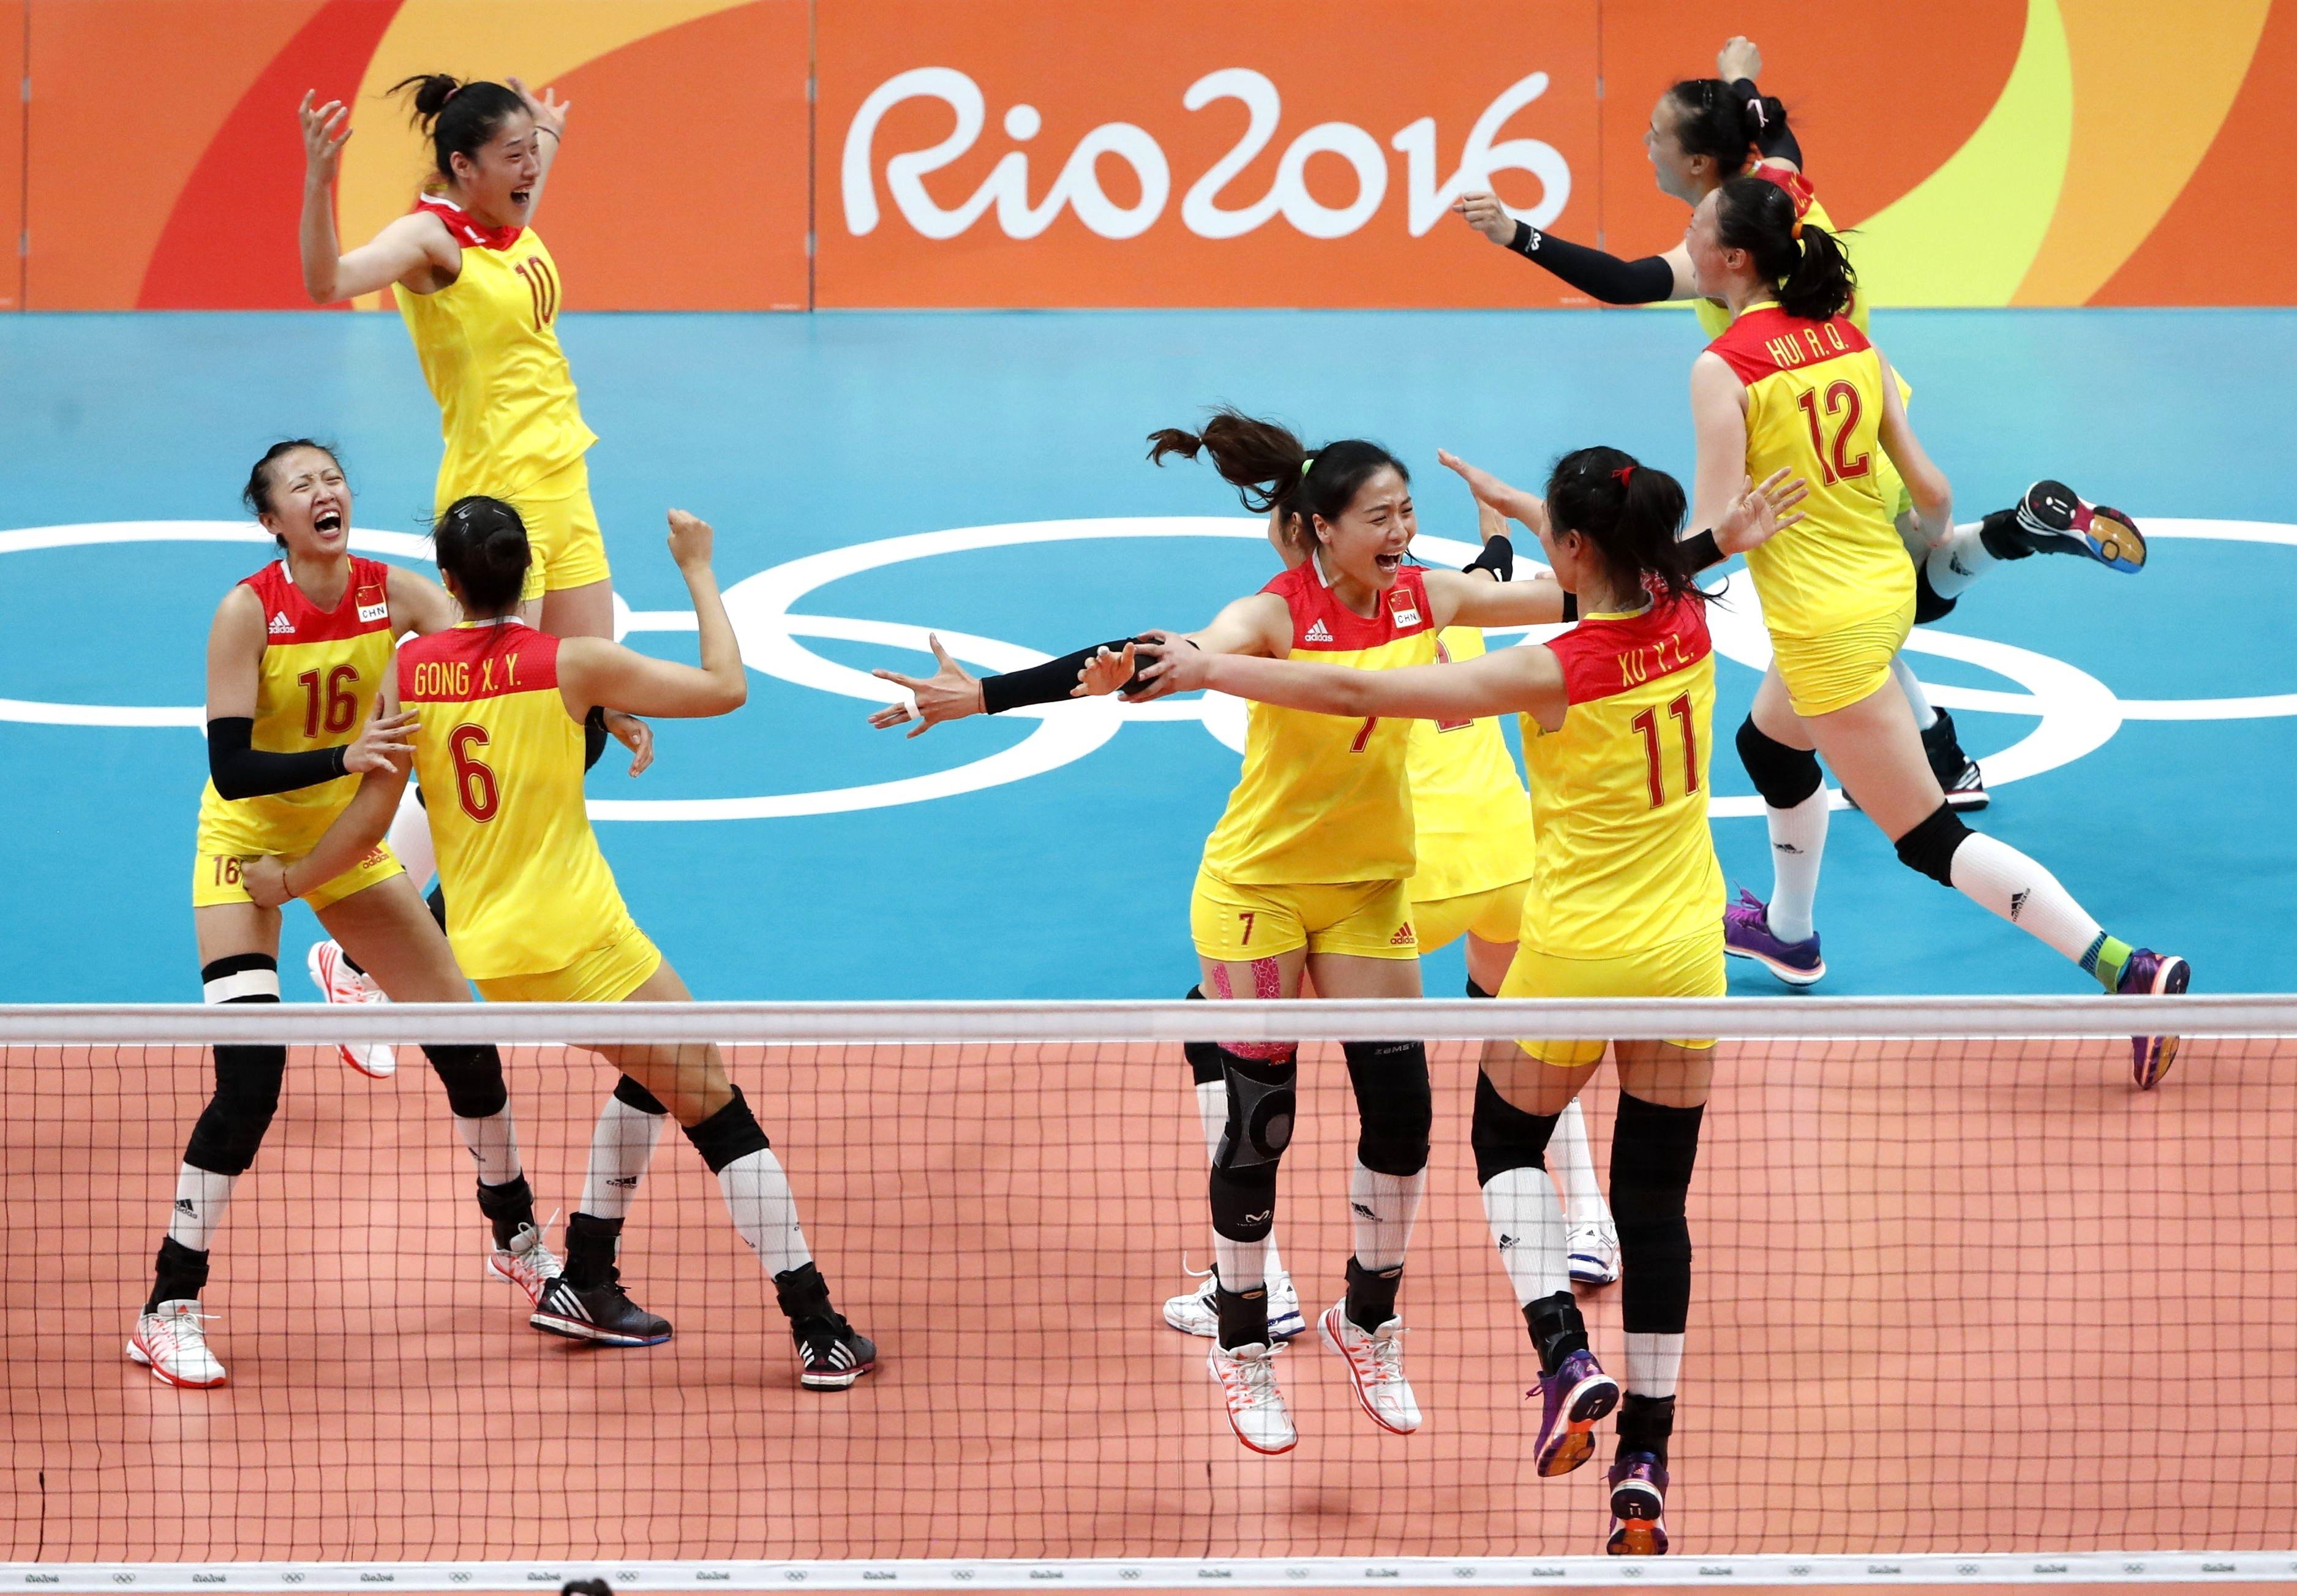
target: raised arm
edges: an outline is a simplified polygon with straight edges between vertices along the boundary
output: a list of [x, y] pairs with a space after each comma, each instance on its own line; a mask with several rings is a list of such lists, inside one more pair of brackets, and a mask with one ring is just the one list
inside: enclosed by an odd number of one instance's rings
[[1489, 241], [1509, 249], [1600, 302], [1615, 305], [1637, 305], [1693, 297], [1692, 271], [1686, 247], [1679, 243], [1666, 253], [1629, 260], [1558, 237], [1511, 215], [1494, 193], [1478, 192], [1466, 193], [1451, 208]]
[[569, 638], [559, 644], [558, 670], [561, 694], [571, 714], [580, 721], [594, 705], [634, 714], [676, 718], [712, 717], [732, 712], [746, 702], [747, 674], [710, 564], [714, 536], [709, 524], [679, 509], [668, 512], [670, 551], [688, 588], [697, 622], [701, 663], [698, 668], [646, 655], [599, 638]]
[[1896, 374], [1878, 350], [1884, 403], [1880, 426], [1880, 440], [1906, 484], [1928, 545], [1934, 547], [1952, 529], [1951, 485], [1943, 472], [1931, 460], [1910, 425]]
[[528, 214], [530, 225], [539, 206], [543, 190], [559, 152], [572, 102], [558, 100], [554, 88], [546, 87], [539, 98], [517, 76], [509, 76], [505, 83], [523, 99], [535, 126], [539, 174], [530, 193]]
[[1133, 703], [1202, 687], [1258, 702], [1352, 719], [1379, 717], [1462, 720], [1519, 712], [1531, 712], [1544, 726], [1560, 726], [1567, 704], [1561, 666], [1552, 650], [1535, 646], [1510, 647], [1458, 663], [1375, 670], [1190, 650], [1174, 642], [1142, 646], [1144, 687], [1125, 696]]
[[313, 95], [307, 92], [298, 108], [307, 152], [307, 171], [299, 234], [304, 287], [316, 305], [350, 300], [394, 284], [404, 284], [416, 292], [432, 292], [453, 281], [460, 267], [459, 248], [436, 217], [414, 213], [393, 220], [366, 245], [342, 255], [335, 226], [333, 186], [339, 171], [342, 150], [350, 136], [349, 108], [335, 101], [315, 106]]

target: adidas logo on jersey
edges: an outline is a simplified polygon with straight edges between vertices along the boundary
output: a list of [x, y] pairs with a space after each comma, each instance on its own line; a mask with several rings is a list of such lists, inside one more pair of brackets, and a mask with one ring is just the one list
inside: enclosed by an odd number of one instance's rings
[[283, 612], [275, 613], [268, 624], [268, 634], [274, 636], [292, 633], [295, 629], [293, 622]]
[[1305, 636], [1305, 641], [1330, 643], [1334, 638], [1321, 617], [1313, 621]]

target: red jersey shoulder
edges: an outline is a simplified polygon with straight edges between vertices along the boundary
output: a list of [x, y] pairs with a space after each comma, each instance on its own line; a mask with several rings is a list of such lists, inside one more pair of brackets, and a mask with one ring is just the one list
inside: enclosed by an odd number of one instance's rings
[[441, 194], [420, 193], [412, 208], [413, 213], [435, 215], [459, 243], [465, 248], [477, 247], [500, 251], [509, 250], [527, 230], [516, 226], [496, 228], [484, 226]]
[[496, 626], [462, 627], [408, 640], [397, 651], [399, 691], [401, 703], [466, 703], [519, 693], [555, 690], [558, 684], [556, 661], [561, 638], [516, 623]]
[[1864, 352], [1872, 348], [1866, 336], [1843, 314], [1822, 322], [1791, 316], [1777, 306], [1766, 306], [1743, 313], [1708, 347], [1723, 358], [1747, 386], [1777, 373]]
[[1399, 567], [1396, 583], [1381, 596], [1374, 616], [1359, 616], [1340, 604], [1314, 568], [1313, 559], [1272, 580], [1262, 590], [1285, 598], [1293, 621], [1292, 647], [1298, 651], [1354, 652], [1371, 648], [1402, 637], [1433, 629], [1421, 569], [1409, 565]]
[[1807, 215], [1815, 201], [1815, 190], [1808, 178], [1793, 167], [1762, 159], [1750, 166], [1745, 174], [1772, 183], [1785, 192], [1792, 202], [1796, 217], [1799, 219]]
[[346, 640], [389, 628], [388, 567], [381, 562], [353, 555], [346, 590], [333, 610], [322, 610], [289, 578], [284, 561], [276, 561], [242, 580], [255, 594], [264, 612], [267, 644], [301, 644]]
[[1655, 603], [1639, 614], [1626, 617], [1585, 619], [1548, 645], [1563, 666], [1568, 703], [1577, 704], [1611, 696], [1698, 665], [1711, 655], [1712, 645], [1701, 602], [1689, 597]]

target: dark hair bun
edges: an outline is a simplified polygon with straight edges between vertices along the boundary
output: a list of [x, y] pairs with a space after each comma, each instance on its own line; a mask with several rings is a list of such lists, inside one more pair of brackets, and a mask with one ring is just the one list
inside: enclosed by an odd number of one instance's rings
[[485, 496], [467, 496], [456, 501], [440, 516], [432, 530], [434, 550], [441, 573], [453, 578], [469, 611], [497, 615], [509, 610], [520, 598], [531, 556], [526, 529], [517, 511], [506, 501]]

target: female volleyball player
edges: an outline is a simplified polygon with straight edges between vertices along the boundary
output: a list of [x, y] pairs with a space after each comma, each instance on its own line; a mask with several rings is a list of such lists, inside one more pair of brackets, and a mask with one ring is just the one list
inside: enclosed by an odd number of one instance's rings
[[[278, 900], [256, 901], [246, 880], [250, 860], [310, 848], [353, 799], [362, 773], [383, 771], [409, 746], [411, 716], [372, 714], [399, 634], [442, 632], [456, 618], [449, 596], [421, 576], [349, 553], [352, 497], [339, 462], [327, 448], [300, 439], [274, 445], [254, 466], [243, 497], [279, 544], [280, 559], [236, 585], [222, 600], [210, 630], [207, 690], [210, 780], [202, 796], [191, 896], [207, 1001], [277, 1003]], [[276, 1110], [286, 1063], [284, 1045], [217, 1045], [214, 1091], [190, 1135], [152, 1287], [127, 1351], [165, 1382], [201, 1387], [223, 1384], [226, 1371], [207, 1344], [198, 1307], [213, 1244], [237, 1179], [251, 1165]], [[446, 941], [387, 845], [372, 845], [322, 876], [307, 877], [299, 892], [328, 931], [401, 1000], [468, 1002], [471, 997]], [[536, 1230], [497, 1049], [491, 1046], [425, 1047], [478, 1171], [478, 1204], [493, 1228], [492, 1270], [537, 1298], [559, 1267]], [[343, 1046], [344, 1061], [369, 1074], [391, 1073], [391, 1049]]]
[[[1914, 578], [1900, 555], [1879, 462], [1889, 459], [1933, 539], [1950, 524], [1951, 487], [1916, 440], [1888, 362], [1845, 313], [1856, 282], [1848, 259], [1832, 234], [1799, 215], [1786, 190], [1755, 177], [1737, 177], [1701, 199], [1685, 236], [1698, 292], [1724, 302], [1734, 319], [1694, 364], [1691, 395], [1699, 449], [1697, 491], [1701, 514], [1720, 510], [1745, 473], [1790, 468], [1809, 479], [1812, 498], [1805, 522], [1749, 555], [1774, 653], [1738, 746], [1766, 807], [1777, 881], [1770, 909], [1750, 895], [1726, 912], [1731, 945], [1791, 961], [1805, 950], [1782, 937], [1773, 914], [1787, 897], [1807, 911], [1826, 822], [1818, 754], [1895, 845], [1901, 860], [2030, 932], [2096, 977], [2109, 992], [2182, 993], [2191, 974], [2186, 962], [2110, 938], [2046, 868], [1998, 840], [1972, 833], [1946, 803], [1901, 692], [1883, 690], [1915, 612]], [[2141, 1088], [2155, 1084], [2175, 1059], [2176, 1037], [2135, 1038], [2134, 1074]]]
[[[585, 424], [556, 325], [562, 283], [555, 259], [530, 224], [563, 139], [569, 107], [547, 90], [539, 99], [515, 78], [506, 85], [431, 74], [399, 83], [432, 145], [435, 171], [412, 210], [349, 254], [338, 252], [333, 190], [350, 132], [348, 106], [306, 94], [299, 109], [308, 160], [300, 237], [305, 285], [315, 303], [333, 303], [390, 287], [411, 335], [427, 383], [440, 407], [445, 448], [436, 486], [437, 510], [467, 494], [487, 494], [515, 502], [533, 534], [535, 555], [523, 596], [526, 617], [557, 636], [613, 636], [611, 575], [587, 477], [586, 451], [597, 439]], [[421, 886], [435, 863], [424, 810], [411, 792], [389, 838]], [[586, 757], [595, 764], [609, 731], [632, 748], [634, 776], [651, 761], [651, 731], [636, 719], [616, 712], [597, 715], [586, 728]], [[333, 1003], [369, 1000], [354, 963], [345, 968], [325, 943], [311, 952], [315, 978]]]
[[[1542, 501], [1461, 465], [1480, 498], [1534, 523], [1560, 585], [1580, 598], [1578, 625], [1547, 646], [1513, 647], [1443, 668], [1355, 671], [1310, 662], [1304, 650], [1263, 660], [1213, 654], [1177, 639], [1142, 646], [1144, 696], [1211, 687], [1339, 728], [1397, 717], [1444, 721], [1521, 713], [1542, 865], [1524, 904], [1519, 945], [1500, 992], [1503, 998], [1719, 997], [1725, 986], [1718, 914], [1724, 891], [1707, 820], [1706, 771], [1713, 697], [1712, 653], [1696, 580], [1700, 543], [1678, 541], [1685, 498], [1675, 480], [1618, 450], [1595, 447], [1563, 457]], [[1621, 1088], [1612, 1151], [1611, 1192], [1623, 1250], [1627, 1392], [1611, 1479], [1613, 1554], [1664, 1553], [1666, 1465], [1692, 1283], [1685, 1203], [1710, 1076], [1711, 1040], [1620, 1041], [1612, 1042]], [[1593, 1452], [1592, 1426], [1618, 1403], [1620, 1388], [1594, 1359], [1568, 1279], [1565, 1225], [1542, 1164], [1559, 1121], [1605, 1055], [1603, 1041], [1527, 1041], [1486, 1046], [1470, 1130], [1488, 1221], [1541, 1362], [1544, 1412], [1535, 1465], [1543, 1477], [1576, 1470]], [[1727, 501], [1715, 545], [1732, 551], [1769, 536], [1801, 489], [1776, 477]]]
[[[679, 718], [729, 714], [746, 700], [746, 677], [711, 567], [712, 529], [683, 511], [670, 512], [670, 545], [699, 618], [700, 669], [648, 657], [600, 638], [560, 638], [528, 628], [515, 615], [531, 558], [527, 532], [515, 509], [499, 498], [459, 498], [434, 526], [441, 576], [467, 618], [464, 625], [403, 646], [385, 701], [415, 715], [415, 763], [431, 793], [442, 881], [455, 909], [449, 934], [461, 966], [491, 1002], [690, 1001], [681, 980], [630, 916], [591, 830], [583, 800], [584, 722], [596, 706]], [[713, 1043], [596, 1049], [666, 1107], [717, 1177], [736, 1227], [761, 1259], [790, 1324], [805, 1387], [847, 1388], [874, 1366], [876, 1348], [837, 1312], [808, 1248], [785, 1172]], [[623, 1217], [595, 1212], [589, 1194], [602, 1186], [595, 1163], [583, 1208], [570, 1220], [564, 1272], [546, 1288], [531, 1322], [549, 1332], [618, 1346], [659, 1344], [671, 1325], [633, 1304], [620, 1286], [614, 1258]], [[327, 877], [383, 837], [407, 777], [398, 767], [369, 776], [333, 827], [301, 860], [264, 861], [254, 874], [259, 901]]]
[[[1782, 186], [1806, 221], [1832, 232], [1835, 228], [1803, 171], [1803, 156], [1780, 101], [1759, 95], [1760, 53], [1750, 40], [1734, 37], [1718, 54], [1717, 78], [1682, 80], [1668, 88], [1654, 108], [1643, 141], [1659, 190], [1692, 207], [1735, 175], [1756, 175]], [[1916, 569], [1917, 622], [1939, 621], [1953, 610], [1961, 593], [1999, 562], [2022, 559], [2036, 552], [2084, 555], [2117, 571], [2136, 572], [2145, 563], [2145, 544], [2131, 519], [2119, 510], [2089, 505], [2060, 481], [2035, 482], [2019, 505], [1929, 538], [1887, 461], [1876, 461], [1879, 486]], [[1477, 230], [1603, 303], [1633, 304], [1688, 299], [1709, 339], [1722, 334], [1730, 321], [1725, 308], [1697, 292], [1686, 248], [1629, 261], [1563, 240], [1511, 218], [1493, 194], [1464, 194], [1454, 207]], [[1914, 710], [1933, 770], [1955, 808], [1976, 810], [1988, 803], [1981, 772], [1958, 745], [1950, 716], [1931, 704], [1920, 681], [1901, 659], [1893, 670]], [[1809, 984], [1824, 972], [1814, 959], [1773, 965], [1774, 972], [1792, 984]], [[1868, 325], [1864, 295], [1854, 297], [1848, 313], [1863, 333]], [[1808, 936], [1807, 926], [1797, 920], [1786, 928], [1798, 940]]]

